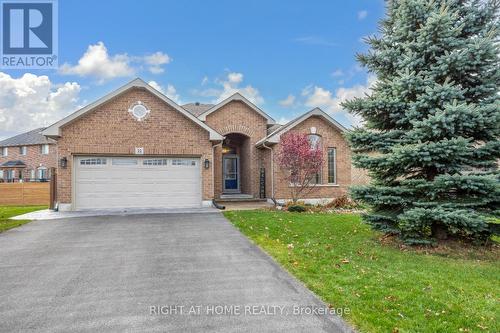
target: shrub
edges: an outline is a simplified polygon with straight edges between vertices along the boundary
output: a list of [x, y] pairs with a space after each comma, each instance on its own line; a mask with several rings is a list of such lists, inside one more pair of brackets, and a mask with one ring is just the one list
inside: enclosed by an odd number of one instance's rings
[[292, 205], [288, 206], [288, 211], [291, 212], [304, 212], [306, 211], [306, 207], [302, 206], [304, 205], [300, 205], [294, 204], [296, 205]]
[[343, 196], [336, 198], [329, 203], [324, 206], [327, 208], [336, 208], [336, 209], [340, 208], [347, 209], [357, 208], [359, 206], [358, 203], [353, 200], [348, 196], [347, 195], [343, 195]]

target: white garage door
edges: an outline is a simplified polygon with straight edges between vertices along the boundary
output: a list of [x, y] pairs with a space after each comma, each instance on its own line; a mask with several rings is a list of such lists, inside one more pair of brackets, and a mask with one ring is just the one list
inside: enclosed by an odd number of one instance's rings
[[168, 208], [201, 207], [201, 183], [200, 160], [196, 158], [132, 157], [75, 157], [75, 167], [74, 190], [77, 209], [137, 208]]

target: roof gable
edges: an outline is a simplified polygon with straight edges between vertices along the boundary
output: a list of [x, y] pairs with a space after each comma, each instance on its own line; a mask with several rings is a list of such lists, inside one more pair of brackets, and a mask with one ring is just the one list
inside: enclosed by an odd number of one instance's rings
[[206, 121], [206, 117], [210, 114], [218, 110], [229, 103], [233, 101], [239, 101], [244, 103], [248, 106], [254, 111], [266, 119], [268, 124], [275, 124], [275, 120], [238, 92], [232, 95], [219, 103], [213, 106], [204, 112], [199, 115], [198, 118], [203, 121]]
[[138, 78], [108, 94], [94, 102], [80, 109], [59, 121], [45, 129], [42, 133], [43, 135], [51, 137], [56, 137], [60, 136], [60, 128], [82, 117], [87, 113], [92, 111], [101, 105], [133, 88], [141, 88], [146, 90], [192, 121], [209, 132], [209, 140], [222, 140], [223, 136], [213, 129], [201, 121], [195, 116], [171, 100], [163, 94], [151, 86], [141, 79]]
[[279, 143], [280, 138], [282, 134], [292, 129], [299, 124], [313, 116], [318, 116], [323, 118], [334, 127], [338, 128], [342, 132], [346, 132], [349, 130], [346, 128], [330, 116], [325, 112], [319, 108], [315, 108], [282, 126], [278, 128], [267, 136], [256, 143], [256, 145], [261, 145], [265, 143]]

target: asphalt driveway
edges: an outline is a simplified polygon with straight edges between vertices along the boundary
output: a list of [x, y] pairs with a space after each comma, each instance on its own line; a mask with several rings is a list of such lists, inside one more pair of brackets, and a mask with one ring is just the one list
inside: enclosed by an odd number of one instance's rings
[[338, 317], [330, 314], [323, 315], [326, 306], [317, 300], [311, 293], [245, 238], [220, 213], [88, 217], [34, 222], [0, 234], [0, 330], [5, 332], [44, 331], [56, 332], [89, 331], [228, 332], [234, 331], [267, 332], [343, 332], [349, 330]]

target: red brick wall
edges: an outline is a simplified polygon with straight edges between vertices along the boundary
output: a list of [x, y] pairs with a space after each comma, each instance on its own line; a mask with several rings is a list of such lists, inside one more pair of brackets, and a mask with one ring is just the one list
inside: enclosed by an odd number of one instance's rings
[[[31, 178], [31, 169], [36, 171], [38, 167], [42, 166], [48, 169], [57, 166], [57, 149], [55, 144], [49, 144], [49, 154], [45, 155], [41, 154], [40, 147], [42, 145], [27, 145], [27, 151], [26, 155], [21, 155], [19, 146], [8, 147], [8, 156], [4, 157], [2, 156], [0, 151], [0, 165], [8, 161], [19, 160], [23, 161], [27, 166], [23, 171], [23, 178]], [[16, 178], [20, 177], [19, 176], [19, 172], [16, 168]], [[6, 170], [9, 168], [0, 168], [0, 170]], [[38, 177], [36, 172], [36, 177]]]
[[[291, 130], [308, 134], [311, 134], [311, 127], [315, 127], [317, 131], [316, 134], [322, 137], [322, 145], [324, 161], [322, 172], [322, 185], [316, 186], [308, 196], [308, 198], [332, 198], [340, 196], [346, 193], [351, 183], [351, 152], [347, 142], [340, 131], [322, 118], [314, 116], [306, 120], [295, 127]], [[277, 153], [281, 147], [279, 143], [273, 146], [274, 154], [275, 198], [279, 199], [291, 199], [289, 182], [285, 178], [286, 174], [279, 166], [277, 159]], [[337, 185], [328, 184], [327, 150], [330, 146], [336, 148], [336, 155]], [[271, 191], [269, 187], [268, 193]], [[266, 184], [271, 184], [267, 181]]]
[[[249, 192], [257, 198], [259, 194], [259, 165], [260, 151], [255, 147], [255, 143], [266, 136], [267, 132], [267, 119], [256, 112], [243, 102], [237, 101], [233, 101], [207, 116], [206, 121], [207, 124], [223, 135], [234, 133], [238, 133], [246, 135], [249, 138], [240, 151], [247, 156], [240, 159], [247, 165], [241, 167], [241, 176], [242, 182], [247, 188], [250, 183]], [[215, 166], [215, 196], [219, 198], [222, 191], [222, 154], [221, 147], [217, 147], [216, 151]]]
[[[155, 96], [142, 89], [134, 88], [120, 95], [81, 118], [69, 124], [61, 129], [61, 136], [58, 140], [58, 150], [59, 156], [68, 158], [68, 168], [59, 170], [58, 187], [58, 200], [62, 203], [68, 203], [72, 202], [71, 175], [73, 155], [77, 154], [126, 155], [133, 155], [136, 147], [143, 147], [145, 155], [197, 156], [201, 157], [202, 167], [202, 195], [204, 200], [212, 199], [212, 145], [207, 131]], [[148, 117], [140, 122], [127, 112], [129, 107], [137, 101], [143, 102], [151, 111]], [[202, 163], [206, 159], [210, 160], [210, 169], [205, 169]]]

